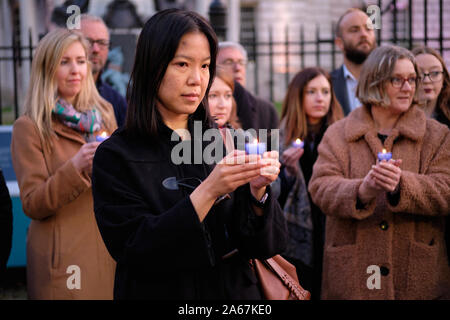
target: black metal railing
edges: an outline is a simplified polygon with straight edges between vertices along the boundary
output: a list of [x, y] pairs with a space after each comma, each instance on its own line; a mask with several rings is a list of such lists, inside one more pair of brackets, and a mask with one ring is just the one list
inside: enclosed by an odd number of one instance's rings
[[[291, 78], [297, 72], [307, 66], [320, 66], [330, 71], [338, 67], [337, 62], [342, 60], [342, 54], [336, 47], [334, 43], [334, 24], [322, 25], [318, 24], [312, 28], [308, 26], [300, 26], [298, 30], [286, 26], [282, 32], [277, 34], [276, 40], [274, 40], [274, 26], [265, 26], [266, 30], [256, 30], [254, 27], [252, 40], [241, 43], [247, 48], [251, 65], [248, 69], [254, 79], [248, 86], [257, 94], [264, 96], [274, 102], [280, 102], [285, 93]], [[377, 31], [377, 41], [379, 45], [387, 43], [397, 44], [410, 49], [419, 44], [430, 45], [439, 51], [450, 63], [450, 24], [446, 25], [444, 31], [444, 12], [450, 11], [450, 1], [436, 0], [423, 0], [423, 16], [418, 17], [414, 12], [415, 6], [419, 5], [417, 1], [408, 0], [407, 7], [401, 10], [397, 8], [398, 0], [386, 1], [379, 0], [378, 4], [382, 15], [382, 28], [387, 28], [388, 32]], [[21, 64], [25, 61], [31, 62], [35, 45], [32, 41], [32, 35], [30, 30], [27, 44], [22, 44], [19, 37], [12, 35], [12, 45], [0, 47], [0, 88], [4, 88], [1, 82], [5, 77], [4, 72], [6, 63], [12, 64], [13, 97], [8, 104], [12, 106], [11, 110], [5, 110], [6, 106], [5, 98], [0, 89], [0, 124], [6, 124], [4, 113], [9, 112], [9, 118], [17, 118], [19, 114], [19, 69], [25, 67]], [[431, 33], [428, 25], [432, 16], [436, 21], [431, 22], [438, 25], [438, 32]], [[413, 25], [423, 23], [423, 36], [417, 36], [419, 30]], [[430, 4], [439, 10], [437, 16], [428, 10]], [[257, 40], [263, 32], [267, 34], [266, 41]], [[20, 72], [22, 77], [28, 72]], [[293, 41], [293, 34], [297, 40]], [[398, 18], [403, 14], [403, 19]], [[132, 36], [136, 36], [135, 30]]]
[[[34, 49], [31, 30], [29, 30], [28, 39], [28, 44], [26, 45], [22, 44], [19, 38], [14, 31], [11, 38], [12, 46], [0, 46], [0, 125], [5, 124], [4, 115], [5, 112], [9, 112], [13, 114], [12, 116], [13, 120], [19, 118], [19, 71], [22, 66], [24, 61], [29, 61], [30, 69], [32, 61]], [[4, 62], [9, 62], [12, 66], [12, 78], [13, 84], [12, 88], [13, 104], [11, 109], [3, 110], [7, 107], [11, 105], [5, 106], [4, 103], [4, 98], [2, 94], [5, 85], [2, 82], [2, 76], [3, 69], [7, 70]], [[8, 74], [5, 76], [9, 79], [10, 75]]]
[[[328, 27], [317, 24], [312, 32], [310, 27], [307, 40], [305, 26], [300, 26], [298, 30], [285, 26], [284, 41], [280, 35], [277, 40], [273, 40], [273, 26], [267, 26], [265, 31], [253, 29], [255, 40], [264, 31], [267, 36], [268, 41], [248, 41], [242, 43], [249, 53], [249, 58], [253, 71], [253, 91], [257, 94], [266, 94], [271, 101], [280, 101], [280, 94], [275, 95], [275, 90], [286, 92], [291, 76], [307, 66], [319, 66], [331, 71], [337, 67], [337, 61], [343, 57], [340, 50], [335, 47], [334, 34], [335, 27], [333, 23]], [[436, 0], [423, 0], [423, 36], [417, 36], [420, 30], [414, 29], [414, 7], [418, 2], [409, 0], [406, 7], [401, 12], [397, 7], [399, 1], [394, 0], [388, 1], [379, 0], [378, 5], [380, 9], [383, 23], [381, 28], [389, 28], [388, 34], [377, 29], [377, 41], [378, 45], [390, 43], [399, 45], [411, 50], [416, 45], [429, 45], [441, 53], [449, 65], [450, 56], [445, 53], [450, 53], [450, 24], [444, 29], [444, 12], [450, 10], [450, 1]], [[438, 35], [432, 35], [428, 26], [431, 14], [428, 9], [430, 4], [438, 8], [438, 16], [435, 25], [437, 24], [439, 29]], [[275, 70], [275, 65], [284, 64], [284, 72], [280, 73]], [[291, 32], [298, 37], [298, 41], [289, 40]], [[261, 81], [261, 74], [266, 74], [268, 79]], [[406, 14], [406, 19], [399, 19], [400, 13]], [[297, 66], [296, 70], [292, 70], [291, 66]], [[399, 35], [401, 26], [404, 32]], [[278, 73], [278, 81], [274, 80]], [[285, 84], [279, 84], [280, 80]], [[447, 36], [443, 35], [446, 31]]]

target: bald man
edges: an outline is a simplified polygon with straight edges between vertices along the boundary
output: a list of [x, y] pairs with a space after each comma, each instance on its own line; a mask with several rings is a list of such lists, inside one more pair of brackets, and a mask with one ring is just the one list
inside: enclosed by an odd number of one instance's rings
[[339, 19], [336, 28], [335, 44], [344, 53], [344, 62], [342, 66], [331, 73], [334, 90], [337, 98], [343, 109], [345, 116], [353, 110], [361, 105], [355, 94], [357, 84], [363, 63], [376, 46], [375, 31], [371, 22], [367, 14], [361, 10], [356, 8], [349, 8]]

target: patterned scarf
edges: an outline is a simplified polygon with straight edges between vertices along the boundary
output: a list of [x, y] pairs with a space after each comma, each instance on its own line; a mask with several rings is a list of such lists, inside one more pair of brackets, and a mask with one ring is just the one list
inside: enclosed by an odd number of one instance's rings
[[89, 110], [82, 112], [76, 111], [74, 107], [62, 98], [61, 98], [57, 100], [55, 108], [51, 111], [58, 117], [59, 120], [67, 126], [74, 129], [79, 132], [83, 134], [87, 142], [95, 141], [95, 136], [94, 138], [93, 133], [99, 131], [102, 126], [102, 118], [100, 112], [97, 111], [95, 107]]

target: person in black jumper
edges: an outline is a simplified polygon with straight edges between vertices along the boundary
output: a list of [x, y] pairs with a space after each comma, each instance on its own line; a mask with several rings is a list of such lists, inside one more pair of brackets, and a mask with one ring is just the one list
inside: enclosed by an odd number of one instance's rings
[[[249, 263], [250, 258], [266, 259], [282, 252], [286, 244], [286, 223], [281, 209], [269, 186], [277, 177], [280, 165], [277, 152], [268, 152], [250, 157], [242, 151], [234, 151], [214, 166], [201, 159], [210, 143], [197, 136], [194, 128], [208, 129], [213, 121], [207, 117], [207, 98], [216, 67], [217, 38], [209, 23], [197, 13], [175, 9], [168, 9], [157, 13], [147, 21], [139, 37], [129, 91], [129, 107], [125, 125], [99, 146], [94, 158], [93, 171], [94, 210], [100, 232], [109, 251], [117, 263], [114, 292], [114, 299], [261, 299], [262, 295], [255, 275]], [[218, 137], [221, 150], [223, 144]]]
[[12, 204], [11, 198], [3, 174], [3, 172], [0, 168], [0, 286], [3, 281], [7, 263], [11, 250], [12, 242], [13, 221]]
[[[328, 126], [343, 117], [343, 110], [334, 95], [331, 80], [329, 74], [321, 68], [305, 68], [295, 76], [289, 86], [283, 105], [280, 132], [280, 148], [282, 167], [279, 180], [281, 190], [278, 199], [287, 216], [290, 239], [289, 244], [284, 256], [296, 266], [299, 278], [304, 287], [312, 293], [312, 299], [318, 299], [320, 295], [323, 250], [325, 227], [325, 217], [318, 207], [312, 202], [307, 189], [312, 173], [314, 164], [318, 156], [317, 149]], [[297, 139], [303, 140], [304, 148], [298, 148], [291, 146]]]

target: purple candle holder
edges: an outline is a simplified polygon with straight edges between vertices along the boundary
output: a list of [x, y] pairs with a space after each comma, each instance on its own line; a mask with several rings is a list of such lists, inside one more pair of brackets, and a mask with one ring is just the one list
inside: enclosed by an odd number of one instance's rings
[[98, 142], [102, 142], [107, 139], [109, 138], [109, 137], [105, 131], [104, 130], [101, 134], [96, 136], [96, 141]]
[[386, 152], [386, 149], [383, 149], [383, 151], [378, 153], [378, 159], [380, 162], [384, 160], [389, 161], [392, 157], [392, 153], [390, 152]]
[[245, 150], [247, 154], [256, 154], [263, 155], [266, 150], [266, 144], [261, 142], [258, 143], [256, 139], [253, 143], [246, 143], [245, 146]]
[[302, 148], [304, 147], [304, 143], [301, 139], [297, 139], [293, 142], [291, 143], [292, 147], [298, 148]]

